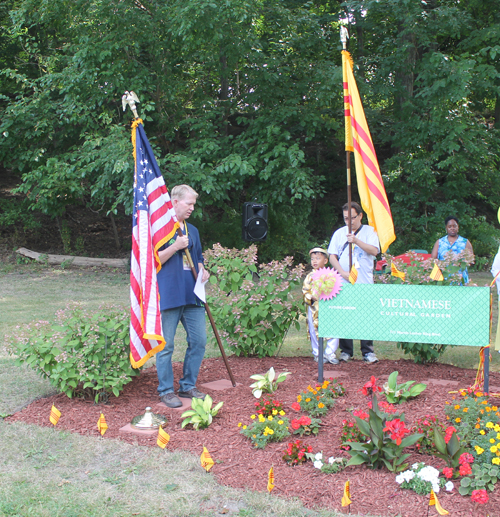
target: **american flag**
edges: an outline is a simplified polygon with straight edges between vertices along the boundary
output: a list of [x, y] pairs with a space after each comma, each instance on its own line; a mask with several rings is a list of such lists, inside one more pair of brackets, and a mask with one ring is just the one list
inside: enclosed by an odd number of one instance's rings
[[158, 256], [158, 249], [171, 239], [179, 226], [167, 189], [142, 125], [142, 120], [133, 122], [132, 131], [136, 176], [134, 188], [134, 203], [132, 237], [131, 270], [130, 278], [131, 284], [130, 360], [133, 367], [138, 368], [157, 352], [163, 349], [165, 342], [162, 331], [157, 282], [157, 272], [162, 268]]

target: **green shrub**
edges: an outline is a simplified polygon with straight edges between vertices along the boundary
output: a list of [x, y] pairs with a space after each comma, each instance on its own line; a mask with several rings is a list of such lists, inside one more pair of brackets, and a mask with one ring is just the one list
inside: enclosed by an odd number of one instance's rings
[[16, 336], [5, 336], [6, 349], [9, 354], [17, 356], [16, 365], [26, 365], [47, 379], [56, 388], [70, 397], [76, 396], [93, 397], [96, 402], [100, 399], [107, 400], [108, 394], [113, 393], [116, 397], [128, 382], [141, 371], [132, 368], [129, 358], [129, 316], [126, 308], [114, 306], [101, 306], [97, 312], [89, 312], [75, 303], [56, 313], [56, 322], [37, 321], [18, 329]]
[[282, 343], [291, 324], [295, 322], [297, 328], [300, 328], [298, 318], [302, 311], [300, 300], [293, 299], [291, 293], [293, 287], [299, 285], [303, 271], [302, 265], [292, 268], [293, 257], [287, 257], [282, 261], [275, 261], [257, 266], [257, 249], [255, 245], [242, 250], [224, 248], [219, 244], [214, 244], [213, 248], [205, 252], [206, 267], [212, 274], [210, 281], [213, 289], [207, 300], [218, 327], [221, 338], [229, 345], [237, 356], [273, 356]]

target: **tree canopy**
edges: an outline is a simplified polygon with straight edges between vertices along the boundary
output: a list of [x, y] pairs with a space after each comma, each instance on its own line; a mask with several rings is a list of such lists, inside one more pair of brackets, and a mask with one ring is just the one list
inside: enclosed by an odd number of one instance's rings
[[114, 213], [122, 207], [131, 213], [133, 170], [130, 136], [130, 112], [121, 111], [121, 96], [125, 90], [135, 90], [141, 102], [138, 107], [168, 186], [187, 182], [200, 192], [198, 221], [207, 244], [219, 241], [226, 246], [241, 246], [241, 205], [255, 198], [270, 205], [270, 235], [259, 251], [269, 258], [306, 251], [309, 245], [327, 239], [340, 221], [340, 207], [346, 201], [340, 26], [347, 24], [356, 75], [392, 209], [398, 238], [389, 251], [396, 253], [411, 248], [429, 248], [444, 231], [444, 218], [452, 213], [460, 218], [462, 229], [480, 255], [491, 254], [497, 248], [496, 211], [499, 205], [500, 105], [500, 15], [495, 0], [311, 0], [119, 0], [7, 0], [1, 5], [0, 72], [0, 164], [20, 175], [20, 188], [30, 209], [60, 217], [68, 205], [80, 204]]

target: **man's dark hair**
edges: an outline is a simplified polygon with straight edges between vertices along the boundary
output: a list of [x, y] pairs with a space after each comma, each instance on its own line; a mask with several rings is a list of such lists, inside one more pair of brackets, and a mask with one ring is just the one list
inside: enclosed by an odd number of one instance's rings
[[457, 217], [453, 216], [450, 216], [445, 219], [445, 226], [447, 225], [450, 220], [454, 220], [457, 224], [458, 226], [459, 222], [459, 221]]
[[[362, 207], [356, 202], [351, 202], [351, 208], [356, 210], [357, 215], [358, 215], [363, 212]], [[342, 207], [342, 211], [348, 211], [349, 204], [347, 203]]]

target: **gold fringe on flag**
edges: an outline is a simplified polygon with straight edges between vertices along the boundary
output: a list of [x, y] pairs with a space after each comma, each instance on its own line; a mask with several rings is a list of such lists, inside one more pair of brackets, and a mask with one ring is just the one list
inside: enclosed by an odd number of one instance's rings
[[350, 483], [348, 479], [345, 483], [343, 496], [342, 499], [342, 507], [349, 506], [352, 502], [350, 498]]
[[430, 277], [432, 280], [439, 281], [443, 281], [444, 279], [444, 277], [440, 269], [437, 265], [435, 262], [433, 270], [431, 272]]
[[157, 440], [157, 445], [163, 449], [166, 447], [170, 440], [170, 435], [164, 430], [162, 426], [160, 426], [159, 429]]
[[353, 264], [352, 266], [349, 275], [349, 282], [354, 285], [356, 283], [358, 276], [358, 272], [355, 266]]
[[397, 267], [392, 261], [391, 263], [391, 276], [394, 276], [401, 279], [404, 283], [405, 279], [405, 273], [400, 271]]
[[97, 423], [97, 427], [99, 432], [100, 432], [101, 436], [105, 436], [104, 435], [108, 428], [108, 426], [107, 424], [103, 413], [101, 413]]
[[214, 462], [211, 456], [206, 447], [203, 447], [203, 451], [200, 458], [202, 467], [208, 472], [212, 467], [214, 464]]
[[437, 512], [441, 515], [446, 515], [450, 513], [444, 509], [440, 504], [432, 488], [431, 490], [429, 502], [429, 506], [431, 506], [435, 505]]
[[61, 412], [53, 405], [52, 405], [49, 418], [50, 421], [55, 427], [58, 422], [61, 416]]
[[272, 491], [275, 486], [274, 482], [275, 480], [274, 471], [273, 467], [271, 467], [268, 473], [268, 480], [267, 489], [269, 493]]

